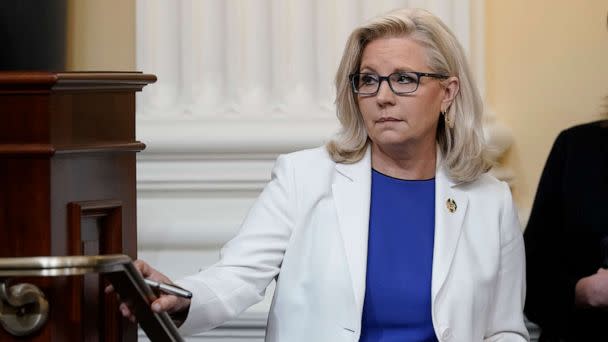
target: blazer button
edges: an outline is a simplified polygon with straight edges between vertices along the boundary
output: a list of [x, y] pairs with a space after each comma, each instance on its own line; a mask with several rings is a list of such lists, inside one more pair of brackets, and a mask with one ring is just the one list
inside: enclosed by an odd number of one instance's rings
[[442, 331], [441, 335], [441, 339], [445, 341], [446, 340], [450, 339], [451, 335], [451, 331], [450, 328], [446, 328]]

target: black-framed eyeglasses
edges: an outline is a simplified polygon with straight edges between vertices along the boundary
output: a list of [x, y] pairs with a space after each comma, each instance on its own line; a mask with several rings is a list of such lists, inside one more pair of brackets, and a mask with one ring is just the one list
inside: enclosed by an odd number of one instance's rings
[[397, 95], [403, 95], [415, 92], [418, 88], [422, 77], [429, 77], [439, 79], [447, 79], [449, 76], [441, 74], [410, 71], [406, 72], [396, 72], [386, 76], [382, 76], [371, 73], [354, 73], [349, 75], [353, 92], [360, 95], [368, 96], [372, 96], [377, 94], [380, 88], [381, 83], [385, 80], [387, 81], [392, 92]]

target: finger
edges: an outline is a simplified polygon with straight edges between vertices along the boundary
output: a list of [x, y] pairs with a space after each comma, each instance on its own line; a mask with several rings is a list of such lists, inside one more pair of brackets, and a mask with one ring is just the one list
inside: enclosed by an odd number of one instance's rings
[[158, 313], [163, 312], [167, 312], [171, 313], [175, 311], [177, 307], [178, 303], [178, 299], [176, 296], [170, 295], [163, 295], [152, 303], [152, 310]]
[[148, 278], [153, 280], [167, 283], [172, 285], [172, 281], [165, 275], [159, 272], [155, 269], [145, 262], [141, 260], [135, 260], [134, 264], [137, 270], [141, 273], [144, 278]]
[[121, 303], [119, 306], [119, 309], [121, 313], [123, 316], [124, 317], [128, 318], [128, 317], [133, 315], [130, 309], [125, 303]]
[[135, 260], [134, 264], [138, 270], [142, 275], [145, 278], [150, 278], [154, 280], [161, 281], [166, 281], [165, 277], [147, 263], [141, 260]]
[[109, 294], [113, 292], [114, 290], [113, 285], [110, 285], [106, 286], [104, 290], [106, 294]]
[[148, 264], [141, 260], [137, 260], [133, 262], [133, 263], [135, 267], [144, 277], [145, 278], [149, 276], [151, 272], [151, 268]]

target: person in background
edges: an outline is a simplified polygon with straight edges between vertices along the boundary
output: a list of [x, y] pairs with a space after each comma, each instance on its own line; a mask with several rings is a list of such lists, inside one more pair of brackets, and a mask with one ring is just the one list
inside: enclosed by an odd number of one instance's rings
[[[560, 133], [555, 141], [544, 168], [538, 187], [531, 214], [525, 232], [528, 295], [525, 306], [525, 313], [528, 319], [539, 325], [541, 329], [540, 342], [555, 341], [608, 341], [608, 212], [606, 208], [608, 204], [608, 105], [604, 118], [606, 119], [569, 128]], [[608, 28], [608, 15], [605, 22]]]
[[[175, 282], [193, 293], [191, 300], [164, 294], [151, 305], [153, 310], [183, 316], [180, 332], [195, 333], [213, 328], [229, 320], [263, 298], [266, 288], [274, 278], [277, 282], [267, 324], [266, 341], [296, 342], [383, 341], [529, 341], [523, 318], [525, 281], [523, 237], [508, 185], [486, 173], [490, 167], [482, 130], [482, 105], [462, 49], [452, 32], [435, 16], [421, 9], [400, 9], [374, 19], [354, 30], [348, 39], [336, 77], [337, 115], [342, 127], [338, 136], [326, 146], [279, 156], [270, 181], [247, 215], [237, 236], [222, 249], [220, 262], [203, 271]], [[144, 277], [167, 282], [172, 281], [142, 261], [135, 262]], [[119, 307], [127, 318], [135, 319], [127, 304]]]
[[525, 309], [528, 318], [542, 328], [540, 341], [608, 341], [608, 251], [608, 119], [569, 128], [560, 133], [553, 146], [541, 177], [530, 218], [525, 231], [528, 294]]

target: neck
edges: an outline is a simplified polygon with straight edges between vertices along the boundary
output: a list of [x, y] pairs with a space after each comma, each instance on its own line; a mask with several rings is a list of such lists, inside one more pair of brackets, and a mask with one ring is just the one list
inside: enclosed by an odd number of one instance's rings
[[416, 180], [429, 179], [435, 177], [436, 167], [436, 148], [435, 144], [429, 144], [423, 147], [406, 147], [400, 146], [396, 147], [390, 146], [380, 146], [372, 142], [371, 149], [371, 157], [372, 167], [376, 170], [391, 177], [403, 179]]

